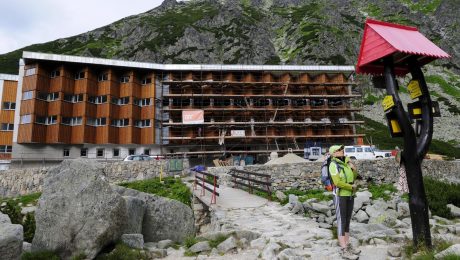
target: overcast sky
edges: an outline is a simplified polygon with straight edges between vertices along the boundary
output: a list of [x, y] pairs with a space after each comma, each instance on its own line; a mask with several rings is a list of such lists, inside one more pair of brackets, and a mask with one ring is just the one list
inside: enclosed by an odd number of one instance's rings
[[103, 26], [128, 16], [145, 12], [156, 7], [162, 3], [162, 0], [82, 0], [75, 1], [63, 0], [0, 0], [0, 54], [6, 53], [32, 44], [41, 43], [71, 36], [86, 32]]

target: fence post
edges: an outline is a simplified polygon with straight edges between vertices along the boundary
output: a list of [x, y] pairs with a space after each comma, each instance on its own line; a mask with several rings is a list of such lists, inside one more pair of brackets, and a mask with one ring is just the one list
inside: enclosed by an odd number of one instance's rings
[[213, 193], [211, 197], [211, 204], [216, 204], [216, 176], [213, 176], [213, 178], [214, 182], [213, 180], [214, 185], [213, 189]]
[[203, 173], [201, 177], [202, 177], [202, 187], [201, 196], [204, 196], [205, 194], [205, 188], [204, 187], [205, 183], [204, 178], [205, 180], [205, 176]]

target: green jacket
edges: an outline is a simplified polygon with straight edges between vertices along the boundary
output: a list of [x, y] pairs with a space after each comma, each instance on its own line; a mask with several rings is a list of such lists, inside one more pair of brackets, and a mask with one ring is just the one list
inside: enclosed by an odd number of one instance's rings
[[349, 157], [345, 157], [345, 162], [333, 157], [329, 166], [329, 170], [334, 184], [338, 189], [338, 194], [336, 195], [343, 196], [350, 196], [354, 195], [352, 191], [352, 186], [357, 176], [357, 172], [352, 170], [348, 164], [349, 160]]

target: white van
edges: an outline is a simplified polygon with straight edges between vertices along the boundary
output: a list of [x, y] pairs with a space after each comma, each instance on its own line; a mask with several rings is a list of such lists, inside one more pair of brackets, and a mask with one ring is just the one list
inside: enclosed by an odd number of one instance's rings
[[374, 159], [376, 158], [373, 152], [373, 147], [369, 146], [345, 146], [344, 149], [344, 155], [349, 157], [352, 159]]

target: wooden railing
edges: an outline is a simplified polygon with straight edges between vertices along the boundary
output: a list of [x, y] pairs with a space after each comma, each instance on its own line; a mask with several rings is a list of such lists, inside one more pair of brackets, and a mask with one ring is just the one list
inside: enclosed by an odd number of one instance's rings
[[238, 185], [244, 186], [248, 188], [249, 193], [253, 194], [253, 189], [256, 190], [267, 193], [269, 200], [271, 200], [272, 191], [271, 190], [271, 176], [267, 174], [258, 173], [241, 170], [231, 169], [228, 174], [233, 177], [231, 181], [236, 185], [234, 187], [238, 188]]
[[197, 186], [201, 184], [201, 191], [200, 196], [204, 196], [205, 194], [205, 190], [212, 192], [210, 205], [211, 204], [216, 204], [217, 198], [220, 194], [215, 190], [220, 187], [218, 183], [217, 185], [218, 176], [205, 172], [197, 170], [191, 170], [195, 172], [194, 189], [195, 190], [197, 190]]

